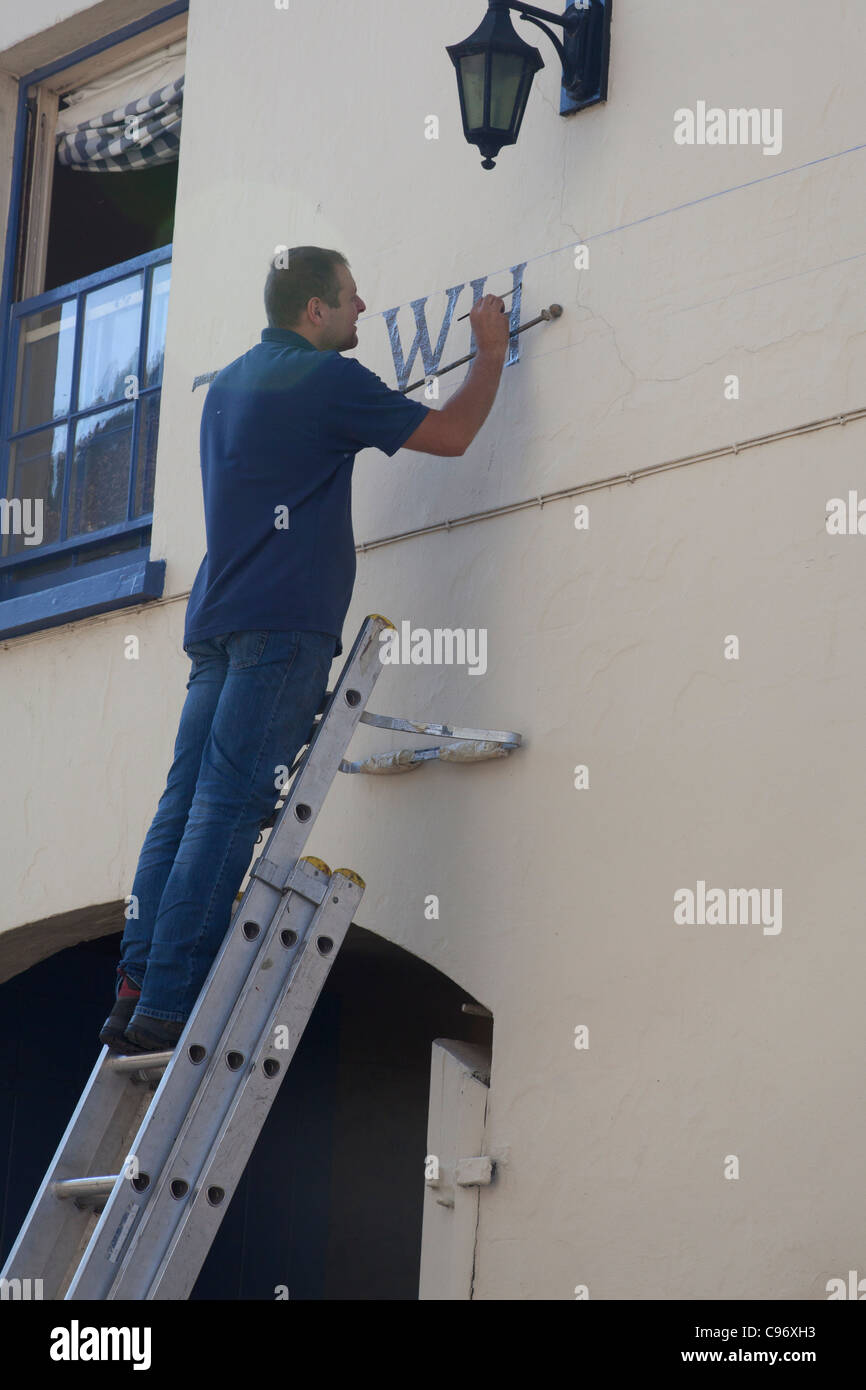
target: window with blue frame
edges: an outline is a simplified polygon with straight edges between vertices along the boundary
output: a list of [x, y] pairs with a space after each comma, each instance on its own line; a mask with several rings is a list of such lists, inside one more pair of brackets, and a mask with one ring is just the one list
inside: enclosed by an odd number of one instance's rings
[[149, 535], [152, 513], [159, 408], [171, 267], [170, 246], [13, 306], [8, 362], [12, 368], [4, 417], [12, 425], [4, 442], [2, 490], [10, 523], [0, 538], [0, 601], [34, 589], [32, 581], [49, 576], [79, 579], [94, 563], [142, 544]]
[[[0, 316], [0, 639], [161, 596], [166, 563], [149, 560], [155, 472], [171, 269], [173, 223], [183, 95], [185, 4], [177, 2], [21, 80]], [[104, 52], [109, 99], [86, 85], [94, 80], [93, 54]], [[156, 33], [166, 37], [156, 68], [149, 59]]]

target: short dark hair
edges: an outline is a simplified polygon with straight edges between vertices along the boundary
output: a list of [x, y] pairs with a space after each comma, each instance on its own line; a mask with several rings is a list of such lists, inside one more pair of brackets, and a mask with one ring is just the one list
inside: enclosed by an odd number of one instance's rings
[[264, 301], [269, 327], [291, 328], [298, 322], [310, 298], [319, 297], [332, 308], [339, 307], [340, 286], [335, 271], [338, 264], [349, 265], [346, 257], [340, 251], [312, 246], [280, 248], [272, 259], [264, 289]]

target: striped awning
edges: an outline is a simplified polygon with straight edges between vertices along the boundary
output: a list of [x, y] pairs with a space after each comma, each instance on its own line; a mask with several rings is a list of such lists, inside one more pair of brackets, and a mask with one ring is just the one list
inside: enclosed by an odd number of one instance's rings
[[182, 75], [151, 94], [93, 118], [58, 136], [57, 141], [57, 158], [60, 163], [74, 169], [99, 173], [135, 170], [178, 160], [182, 111], [184, 79]]

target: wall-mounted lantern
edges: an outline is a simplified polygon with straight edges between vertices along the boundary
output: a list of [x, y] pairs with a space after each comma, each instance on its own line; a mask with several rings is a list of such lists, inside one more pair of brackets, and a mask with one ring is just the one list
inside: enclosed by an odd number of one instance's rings
[[[554, 43], [563, 69], [560, 114], [567, 115], [606, 98], [612, 0], [573, 0], [561, 16], [515, 0], [489, 0], [488, 9], [479, 27], [464, 42], [446, 47], [456, 70], [465, 140], [476, 145], [483, 156], [482, 167], [491, 170], [501, 147], [517, 141], [534, 74], [544, 63], [539, 50], [524, 42], [513, 27], [509, 10], [541, 28]], [[559, 25], [564, 30], [561, 42], [542, 20]]]

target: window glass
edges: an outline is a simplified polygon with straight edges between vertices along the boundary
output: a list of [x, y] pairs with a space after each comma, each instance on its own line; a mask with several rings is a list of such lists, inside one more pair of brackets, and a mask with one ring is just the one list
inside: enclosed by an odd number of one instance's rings
[[160, 402], [159, 394], [143, 398], [140, 402], [139, 431], [137, 458], [136, 489], [134, 502], [133, 517], [152, 512], [153, 504]]
[[133, 407], [131, 403], [79, 420], [76, 427], [73, 453], [68, 525], [69, 536], [89, 532], [126, 521], [130, 472]]
[[[73, 544], [105, 528], [136, 524], [152, 512], [171, 264], [165, 262], [70, 296], [38, 311], [23, 314], [18, 324], [11, 430], [8, 435], [6, 487], [0, 475], [0, 559], [31, 560], [42, 547], [69, 543], [68, 551], [43, 561], [46, 574], [95, 559], [91, 548]], [[10, 594], [9, 580], [18, 573], [24, 586], [37, 587], [41, 566], [16, 566], [0, 577], [0, 589]], [[151, 277], [145, 333], [141, 333], [145, 286]], [[75, 361], [76, 336], [79, 340], [79, 362]], [[138, 395], [133, 394], [131, 377], [138, 384]]]
[[[65, 467], [66, 430], [65, 426], [34, 433], [12, 444], [10, 448], [8, 498], [20, 500], [21, 507], [6, 507], [7, 525], [17, 527], [19, 516], [33, 538], [28, 544], [24, 532], [4, 534], [2, 538], [2, 556], [33, 553], [39, 546], [57, 541], [59, 537]], [[39, 529], [34, 530], [34, 523], [41, 518]]]
[[137, 374], [143, 292], [141, 271], [132, 276], [92, 291], [85, 296], [84, 323], [77, 409], [84, 410], [123, 398], [128, 376]]
[[167, 264], [156, 267], [153, 271], [147, 347], [146, 366], [142, 386], [154, 386], [160, 384], [162, 376], [168, 305], [171, 274], [171, 265]]
[[65, 415], [69, 408], [72, 375], [75, 317], [75, 300], [71, 299], [21, 319], [19, 334], [13, 431], [18, 432], [40, 424], [46, 424]]
[[461, 57], [461, 82], [464, 99], [467, 129], [474, 130], [484, 126], [485, 68], [485, 54], [474, 54]]

